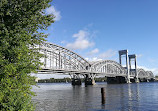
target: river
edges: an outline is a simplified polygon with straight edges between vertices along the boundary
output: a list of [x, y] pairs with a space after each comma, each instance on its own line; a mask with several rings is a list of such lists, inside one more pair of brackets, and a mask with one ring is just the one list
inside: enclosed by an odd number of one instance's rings
[[[92, 86], [87, 86], [85, 87], [84, 85], [80, 86], [73, 86], [69, 83], [38, 83], [39, 88], [34, 86], [32, 90], [37, 93], [35, 94], [38, 96], [33, 97], [32, 101], [33, 100], [36, 104], [36, 111], [158, 111], [158, 82], [151, 82], [124, 84], [107, 84], [106, 82], [102, 82], [100, 83], [96, 83], [96, 85]], [[104, 87], [105, 89], [106, 100], [104, 105], [102, 105], [101, 100], [101, 88]]]

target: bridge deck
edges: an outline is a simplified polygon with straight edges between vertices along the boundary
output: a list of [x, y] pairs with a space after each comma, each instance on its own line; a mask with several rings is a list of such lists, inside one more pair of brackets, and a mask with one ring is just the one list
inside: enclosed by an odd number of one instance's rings
[[88, 74], [95, 74], [99, 76], [99, 75], [103, 75], [108, 77], [112, 77], [121, 76], [126, 77], [126, 74], [116, 74], [112, 73], [98, 72], [92, 71], [86, 70], [88, 71], [83, 70], [77, 71], [79, 70], [72, 70], [58, 69], [40, 69], [42, 70], [37, 70], [38, 72], [38, 74], [68, 74], [66, 75], [73, 74], [79, 74], [83, 75]]

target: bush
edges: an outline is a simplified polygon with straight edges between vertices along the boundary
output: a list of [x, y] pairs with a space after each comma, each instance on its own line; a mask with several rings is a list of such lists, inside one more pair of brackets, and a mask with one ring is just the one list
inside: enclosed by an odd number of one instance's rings
[[[31, 98], [34, 94], [31, 90], [31, 85], [35, 85], [34, 78], [29, 75], [32, 72], [36, 72], [36, 70], [40, 64], [41, 64], [39, 60], [42, 56], [42, 55], [38, 53], [37, 49], [35, 49], [35, 44], [39, 44], [44, 41], [46, 36], [42, 31], [46, 29], [50, 24], [54, 22], [53, 19], [53, 15], [46, 15], [43, 10], [47, 8], [51, 5], [47, 4], [52, 1], [50, 0], [1, 0], [0, 3], [0, 59], [0, 110], [3, 111], [31, 111], [35, 109], [35, 108], [32, 102], [31, 103]], [[33, 46], [33, 49], [29, 48]]]

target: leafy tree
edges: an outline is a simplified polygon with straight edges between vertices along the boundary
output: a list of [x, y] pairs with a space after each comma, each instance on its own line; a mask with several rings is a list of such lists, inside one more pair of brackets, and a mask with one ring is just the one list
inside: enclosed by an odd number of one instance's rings
[[35, 85], [34, 79], [36, 78], [30, 76], [30, 72], [35, 72], [38, 67], [40, 63], [39, 59], [43, 56], [37, 52], [37, 49], [33, 49], [29, 47], [31, 47], [35, 48], [35, 44], [39, 44], [44, 41], [45, 41], [45, 37], [47, 37], [48, 36], [43, 33], [44, 29], [45, 31], [49, 25], [54, 22], [53, 20], [54, 16], [45, 14], [45, 9], [51, 6], [50, 5], [49, 3], [53, 0], [0, 0], [0, 110], [3, 111], [31, 111], [35, 109], [35, 108], [32, 102], [31, 103], [31, 98], [34, 94], [31, 90], [31, 85]]

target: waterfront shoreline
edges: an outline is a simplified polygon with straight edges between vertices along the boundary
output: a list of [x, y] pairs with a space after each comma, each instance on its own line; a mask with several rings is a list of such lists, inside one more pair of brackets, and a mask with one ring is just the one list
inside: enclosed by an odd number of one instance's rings
[[[67, 78], [59, 79], [49, 78], [51, 79], [42, 79], [38, 80], [37, 84], [38, 83], [71, 83], [72, 82], [71, 78]], [[106, 82], [106, 77], [101, 77], [99, 78], [95, 78], [95, 82]], [[85, 79], [83, 78], [81, 78], [81, 80], [83, 83]]]

